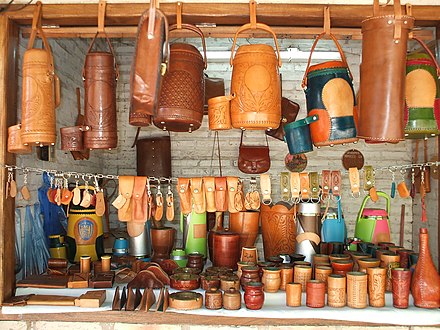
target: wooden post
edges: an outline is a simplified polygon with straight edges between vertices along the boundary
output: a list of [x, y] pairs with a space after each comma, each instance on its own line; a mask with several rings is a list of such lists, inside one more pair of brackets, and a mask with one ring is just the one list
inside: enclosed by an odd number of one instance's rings
[[[18, 27], [6, 14], [0, 17], [0, 131], [0, 164], [15, 164], [15, 156], [7, 152], [7, 131], [8, 127], [16, 123], [17, 96], [16, 51], [18, 48]], [[15, 281], [15, 215], [14, 210], [15, 206], [14, 199], [10, 198], [6, 198], [6, 187], [5, 187], [7, 172], [5, 168], [0, 167], [0, 207], [1, 212], [0, 221], [0, 303], [11, 296], [13, 292]]]
[[[440, 177], [437, 181], [437, 197], [438, 201], [437, 206], [438, 213], [437, 222], [438, 231], [437, 232], [438, 255], [438, 259], [437, 268], [439, 268], [440, 266], [440, 195], [439, 197], [440, 191]], [[435, 53], [437, 61], [439, 61], [440, 59], [440, 25], [437, 25], [436, 30], [436, 36]], [[437, 155], [436, 159], [439, 160], [440, 154], [440, 136], [437, 136], [438, 141], [437, 146], [438, 146]]]

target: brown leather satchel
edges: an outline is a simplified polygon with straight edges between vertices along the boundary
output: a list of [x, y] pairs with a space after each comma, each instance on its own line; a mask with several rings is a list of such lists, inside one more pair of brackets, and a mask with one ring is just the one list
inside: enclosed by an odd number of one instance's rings
[[238, 167], [241, 172], [249, 174], [259, 174], [267, 172], [270, 168], [270, 158], [268, 141], [266, 135], [266, 146], [249, 146], [243, 145], [243, 132], [242, 130], [239, 152]]
[[137, 166], [137, 175], [142, 176], [167, 177], [168, 178], [172, 176], [171, 165], [171, 142], [169, 136], [163, 136], [161, 137], [156, 137], [139, 139], [136, 144]]
[[[50, 46], [41, 27], [42, 4], [38, 3], [34, 14], [32, 30], [27, 49], [24, 54], [23, 60], [22, 81], [22, 128], [21, 137], [23, 144], [42, 145], [54, 145], [56, 141], [56, 121], [55, 108], [60, 104], [60, 87], [59, 80], [54, 70], [53, 58]], [[39, 49], [33, 48], [34, 42], [38, 35], [43, 41], [44, 49]]]
[[396, 143], [404, 140], [404, 110], [406, 56], [408, 35], [414, 24], [414, 17], [402, 14], [400, 0], [394, 0], [394, 15], [379, 15], [379, 0], [374, 0], [373, 16], [362, 22], [362, 62], [360, 68], [361, 79], [360, 84], [360, 107], [358, 127], [358, 137], [369, 143], [378, 143], [385, 142]]
[[[204, 54], [203, 57], [195, 46], [188, 44], [180, 43], [176, 43], [170, 46], [170, 60], [168, 73], [165, 75], [160, 95], [159, 106], [156, 114], [153, 119], [154, 125], [164, 130], [179, 132], [191, 132], [199, 128], [202, 122], [204, 109], [204, 70], [207, 66], [205, 41], [203, 33], [200, 29], [193, 25], [187, 24], [182, 24], [182, 29], [186, 29], [194, 32], [201, 36]], [[171, 25], [169, 31], [177, 30], [177, 25]]]
[[[161, 10], [155, 8], [155, 0], [150, 1], [150, 8], [142, 14], [138, 27], [135, 52], [131, 74], [130, 84], [131, 92], [131, 100], [129, 118], [129, 125], [142, 127], [151, 125], [151, 116], [155, 114], [157, 110], [161, 86], [163, 77], [167, 69], [168, 55], [168, 22], [166, 17]], [[153, 20], [155, 24], [150, 24]]]
[[90, 128], [84, 132], [84, 147], [88, 149], [111, 149], [117, 147], [117, 128], [116, 105], [116, 86], [119, 74], [119, 70], [115, 58], [113, 48], [106, 34], [105, 36], [110, 52], [96, 51], [91, 51], [96, 39], [98, 33], [96, 33], [88, 49], [83, 70], [84, 87], [85, 93], [84, 99], [85, 103], [85, 125]]
[[284, 129], [284, 125], [295, 121], [300, 109], [300, 105], [284, 97], [282, 97], [281, 104], [281, 119], [279, 127], [276, 129], [269, 130], [265, 132], [267, 135], [279, 140], [284, 141], [285, 132]]

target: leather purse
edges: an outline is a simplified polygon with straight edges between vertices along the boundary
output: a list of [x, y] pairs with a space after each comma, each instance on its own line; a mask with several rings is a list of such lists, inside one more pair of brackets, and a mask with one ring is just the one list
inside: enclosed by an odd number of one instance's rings
[[415, 40], [426, 50], [427, 54], [423, 53], [412, 54], [407, 56], [406, 67], [406, 75], [405, 110], [404, 117], [405, 127], [404, 131], [406, 139], [414, 138], [418, 139], [435, 136], [440, 133], [439, 127], [440, 121], [440, 89], [439, 85], [440, 73], [440, 67], [431, 51], [424, 42], [417, 38], [411, 38]]
[[285, 132], [284, 129], [284, 125], [295, 121], [300, 109], [300, 105], [284, 97], [282, 97], [281, 104], [281, 119], [279, 127], [276, 129], [272, 129], [265, 132], [267, 135], [279, 140], [284, 141]]
[[[21, 138], [24, 145], [54, 145], [56, 141], [56, 121], [55, 108], [59, 106], [60, 100], [60, 83], [58, 77], [55, 73], [51, 48], [41, 27], [42, 4], [38, 2], [33, 20], [32, 29], [27, 49], [24, 54], [23, 58], [22, 73], [22, 117]], [[43, 40], [44, 49], [33, 48], [34, 43], [37, 36]]]
[[404, 124], [405, 88], [405, 75], [407, 43], [409, 33], [414, 25], [414, 17], [402, 14], [400, 0], [394, 0], [394, 13], [390, 15], [381, 15], [379, 11], [379, 0], [374, 0], [373, 9], [373, 15], [362, 22], [362, 62], [360, 68], [360, 103], [359, 120], [357, 129], [358, 137], [364, 139], [368, 143], [396, 143], [404, 139]]
[[136, 147], [137, 175], [142, 176], [164, 177], [168, 178], [172, 176], [171, 165], [171, 145], [170, 136], [163, 136], [159, 137], [143, 138], [136, 141]]
[[[204, 97], [205, 93], [204, 84], [204, 70], [207, 66], [206, 50], [205, 39], [203, 33], [198, 27], [188, 24], [182, 24], [182, 28], [196, 33], [201, 37], [204, 55], [203, 57], [195, 46], [183, 43], [175, 43], [170, 46], [170, 56], [169, 69], [164, 78], [157, 111], [153, 118], [154, 125], [160, 129], [176, 132], [191, 132], [198, 129], [201, 125], [203, 117], [204, 107]], [[177, 30], [177, 25], [171, 25], [169, 31]]]
[[[354, 118], [354, 114], [356, 107], [356, 103], [352, 81], [352, 75], [350, 71], [343, 51], [337, 40], [331, 32], [322, 32], [315, 40], [312, 46], [306, 70], [304, 76], [302, 86], [305, 90], [307, 105], [308, 116], [313, 116], [318, 115], [318, 120], [310, 124], [310, 131], [313, 144], [318, 147], [355, 142], [358, 140]], [[341, 56], [341, 61], [330, 61], [310, 66], [313, 52], [318, 42], [324, 35], [328, 35], [334, 42]]]
[[270, 168], [271, 161], [270, 160], [269, 146], [266, 135], [266, 146], [247, 146], [243, 144], [243, 130], [241, 134], [241, 139], [239, 149], [238, 167], [241, 172], [249, 174], [259, 174], [267, 172]]
[[[161, 10], [157, 9], [155, 5], [156, 1], [150, 1], [150, 8], [143, 13], [139, 22], [136, 40], [136, 47], [131, 71], [130, 86], [130, 101], [129, 124], [135, 126], [142, 127], [151, 125], [151, 116], [156, 114], [163, 77], [167, 69], [168, 57], [168, 22], [166, 17]], [[152, 24], [152, 31], [148, 30]], [[148, 60], [144, 57], [148, 54]], [[150, 19], [155, 21], [151, 24]]]
[[[345, 223], [342, 213], [340, 197], [337, 201], [337, 208], [331, 208], [327, 207], [322, 218], [321, 235], [321, 242], [336, 242], [345, 243], [347, 232]], [[330, 197], [327, 201], [330, 202]]]
[[85, 93], [84, 97], [85, 103], [84, 111], [85, 115], [84, 124], [89, 127], [84, 133], [84, 147], [87, 149], [111, 149], [117, 147], [117, 127], [116, 104], [116, 86], [119, 74], [119, 70], [116, 61], [112, 45], [106, 34], [105, 37], [110, 52], [96, 51], [91, 51], [96, 39], [98, 33], [96, 33], [88, 49], [83, 70], [84, 89]]

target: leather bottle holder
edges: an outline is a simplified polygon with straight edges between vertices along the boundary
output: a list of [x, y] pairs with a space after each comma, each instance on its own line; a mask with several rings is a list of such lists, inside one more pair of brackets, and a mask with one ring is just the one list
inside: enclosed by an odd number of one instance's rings
[[361, 81], [360, 86], [360, 107], [358, 127], [358, 137], [364, 139], [368, 143], [379, 143], [383, 142], [396, 143], [404, 139], [404, 115], [405, 77], [406, 56], [408, 35], [414, 24], [414, 17], [403, 15], [400, 0], [394, 0], [394, 13], [390, 15], [380, 15], [379, 10], [379, 0], [374, 0], [373, 15], [362, 22], [362, 62], [360, 68]]
[[[168, 55], [168, 22], [166, 17], [161, 10], [157, 9], [154, 5], [155, 1], [150, 1], [150, 7], [142, 15], [138, 25], [135, 54], [131, 71], [130, 86], [131, 93], [130, 102], [129, 124], [135, 126], [149, 126], [151, 123], [151, 116], [156, 114], [163, 77], [167, 69]], [[150, 21], [150, 17], [154, 17], [153, 29], [151, 34], [147, 33]], [[148, 54], [148, 60], [145, 60], [145, 54]]]
[[21, 138], [21, 124], [19, 124], [8, 127], [8, 134], [7, 151], [11, 153], [22, 154], [27, 154], [32, 152], [32, 147], [29, 145], [24, 145]]
[[[56, 141], [56, 121], [55, 108], [59, 106], [60, 100], [60, 82], [54, 70], [52, 51], [41, 26], [42, 4], [37, 2], [37, 7], [34, 14], [32, 30], [27, 49], [24, 54], [23, 58], [22, 73], [22, 117], [21, 138], [23, 145], [54, 145]], [[43, 42], [44, 48], [40, 49], [33, 48], [34, 43], [37, 36], [41, 38]]]
[[277, 129], [273, 129], [265, 132], [267, 135], [279, 140], [284, 141], [285, 132], [284, 129], [284, 125], [295, 121], [300, 109], [299, 104], [290, 100], [285, 97], [282, 97], [281, 104], [281, 119], [279, 127]]
[[119, 74], [119, 70], [111, 43], [107, 36], [105, 36], [110, 52], [96, 51], [91, 51], [97, 36], [96, 34], [90, 45], [87, 53], [83, 71], [84, 88], [85, 94], [84, 99], [85, 125], [90, 128], [84, 132], [84, 147], [88, 149], [111, 149], [117, 147], [117, 127], [116, 104], [116, 86]]
[[[212, 98], [225, 95], [225, 88], [224, 79], [222, 78], [209, 77], [209, 76], [205, 74], [204, 78], [205, 90], [205, 95], [204, 104], [205, 110], [208, 106], [208, 100]], [[206, 115], [206, 110], [205, 113]]]
[[144, 176], [164, 177], [168, 178], [172, 176], [171, 165], [171, 142], [169, 136], [164, 136], [160, 137], [144, 138], [137, 140], [136, 147], [137, 175]]
[[[201, 37], [204, 55], [203, 57], [195, 46], [188, 44], [180, 43], [176, 43], [170, 46], [170, 56], [169, 69], [164, 78], [162, 88], [160, 95], [158, 110], [153, 119], [154, 125], [164, 130], [179, 132], [191, 132], [198, 129], [201, 125], [203, 117], [204, 107], [204, 70], [207, 66], [205, 38], [202, 31], [194, 25], [186, 24], [182, 24], [183, 29], [192, 31], [196, 33]], [[177, 30], [177, 25], [171, 25], [169, 31]]]

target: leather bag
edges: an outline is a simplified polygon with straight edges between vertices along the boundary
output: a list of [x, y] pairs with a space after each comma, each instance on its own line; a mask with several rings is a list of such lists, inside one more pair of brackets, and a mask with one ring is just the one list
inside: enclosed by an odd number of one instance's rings
[[[272, 29], [267, 25], [260, 23], [253, 25], [248, 23], [239, 28], [235, 34], [232, 49], [230, 63], [232, 67], [231, 90], [231, 94], [236, 96], [231, 102], [231, 115], [232, 127], [237, 128], [255, 130], [275, 129], [279, 127], [281, 118], [281, 91], [279, 69], [281, 62], [277, 38]], [[243, 45], [238, 48], [234, 57], [235, 47], [238, 35], [243, 32], [252, 29], [259, 29], [269, 32], [272, 36], [274, 40], [276, 48], [276, 55], [272, 46], [261, 44]]]
[[[130, 101], [129, 124], [135, 126], [143, 127], [151, 125], [151, 116], [155, 114], [157, 110], [159, 97], [163, 78], [167, 69], [168, 57], [168, 22], [166, 17], [161, 10], [155, 8], [154, 0], [150, 2], [150, 8], [143, 13], [139, 22], [136, 40], [136, 47], [131, 71], [130, 86]], [[154, 20], [150, 34], [149, 32], [149, 24]], [[148, 58], [145, 57], [148, 53]]]
[[[198, 129], [201, 125], [204, 111], [204, 97], [205, 93], [204, 82], [204, 70], [207, 66], [205, 38], [202, 31], [194, 25], [186, 24], [182, 24], [182, 29], [190, 30], [196, 33], [201, 37], [204, 55], [203, 57], [195, 46], [183, 43], [175, 43], [170, 46], [170, 60], [168, 73], [165, 75], [160, 96], [157, 112], [153, 119], [154, 125], [164, 130], [179, 132], [191, 132]], [[177, 25], [171, 25], [169, 31], [177, 30]]]
[[358, 128], [358, 137], [364, 139], [368, 143], [381, 143], [385, 142], [396, 143], [404, 139], [404, 115], [405, 79], [406, 56], [408, 35], [414, 24], [414, 17], [403, 15], [401, 11], [400, 0], [394, 0], [394, 13], [390, 15], [379, 15], [379, 0], [374, 0], [373, 15], [362, 22], [362, 62], [360, 68], [360, 106]]
[[295, 121], [300, 109], [300, 105], [284, 97], [282, 97], [281, 104], [281, 119], [279, 127], [276, 129], [269, 130], [265, 132], [267, 135], [279, 140], [284, 141], [285, 132], [283, 127], [287, 124]]
[[[307, 105], [308, 116], [318, 115], [319, 119], [315, 122], [310, 124], [311, 136], [313, 144], [318, 147], [354, 142], [358, 141], [354, 118], [354, 112], [356, 107], [356, 103], [352, 81], [352, 75], [349, 69], [343, 50], [334, 35], [329, 32], [323, 32], [316, 38], [311, 50], [306, 71], [304, 75], [302, 86], [305, 90]], [[341, 61], [330, 61], [310, 66], [313, 52], [318, 42], [324, 35], [328, 35], [334, 42], [341, 56]]]
[[267, 172], [270, 168], [270, 152], [268, 143], [266, 135], [266, 146], [247, 146], [243, 144], [243, 131], [242, 131], [240, 144], [239, 149], [238, 167], [241, 172], [249, 174], [259, 174]]
[[440, 67], [432, 53], [423, 41], [417, 38], [413, 37], [413, 39], [420, 43], [427, 53], [418, 53], [407, 56], [406, 67], [405, 110], [404, 116], [405, 128], [404, 130], [406, 139], [416, 138], [417, 139], [434, 136], [440, 133], [439, 127], [440, 121], [440, 90], [439, 86], [440, 72]]
[[89, 47], [86, 57], [83, 72], [84, 88], [85, 94], [84, 98], [85, 106], [85, 125], [89, 127], [84, 133], [84, 147], [88, 149], [111, 149], [117, 147], [117, 127], [116, 104], [116, 86], [119, 74], [119, 70], [116, 61], [113, 48], [106, 34], [105, 39], [111, 52], [96, 51], [92, 51], [98, 32], [94, 37]]
[[172, 174], [171, 167], [171, 142], [169, 136], [146, 138], [137, 140], [136, 147], [137, 176], [149, 176], [170, 178]]
[[[38, 3], [34, 16], [32, 30], [27, 49], [24, 53], [22, 69], [22, 117], [21, 138], [24, 145], [54, 145], [56, 141], [56, 121], [55, 108], [59, 106], [60, 100], [60, 83], [58, 77], [55, 72], [51, 48], [41, 27], [42, 3]], [[34, 43], [37, 36], [42, 39], [44, 48], [42, 49], [33, 48]]]
[[321, 228], [321, 242], [336, 242], [345, 243], [347, 232], [345, 222], [342, 214], [342, 210], [340, 198], [337, 201], [337, 209], [327, 207], [322, 218], [323, 220]]

